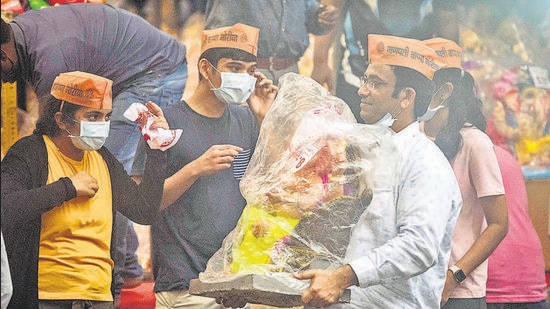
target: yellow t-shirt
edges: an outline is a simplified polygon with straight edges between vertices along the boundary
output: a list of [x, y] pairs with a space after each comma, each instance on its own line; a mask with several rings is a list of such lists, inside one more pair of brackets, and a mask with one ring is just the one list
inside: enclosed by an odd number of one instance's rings
[[38, 281], [39, 299], [81, 299], [101, 301], [113, 301], [110, 290], [112, 269], [114, 264], [110, 256], [110, 246], [113, 220], [112, 211], [112, 195], [109, 171], [105, 162], [98, 151], [85, 151], [83, 159], [79, 161], [73, 160], [61, 153], [49, 137], [44, 136], [48, 155], [48, 175], [47, 184], [57, 181], [60, 177], [69, 177], [80, 171], [85, 171], [98, 181], [99, 189], [93, 198], [81, 197], [74, 198], [42, 215], [42, 225], [40, 237], [40, 245], [38, 269]]

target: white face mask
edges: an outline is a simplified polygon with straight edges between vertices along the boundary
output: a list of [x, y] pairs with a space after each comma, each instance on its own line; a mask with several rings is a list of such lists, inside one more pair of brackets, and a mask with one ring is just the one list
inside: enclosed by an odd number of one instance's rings
[[[227, 104], [240, 104], [246, 101], [254, 90], [256, 82], [256, 78], [247, 73], [242, 73], [220, 72], [221, 76], [221, 84], [219, 88], [215, 88], [213, 84], [209, 81], [212, 90], [219, 100]], [[213, 65], [212, 66], [215, 70], [219, 72]]]
[[418, 121], [422, 122], [431, 120], [437, 112], [438, 111], [443, 108], [445, 107], [441, 105], [440, 105], [436, 107], [432, 109], [433, 108], [428, 107], [426, 113], [419, 117], [418, 116]]
[[[442, 100], [437, 107], [433, 108], [428, 107], [427, 111], [422, 116], [418, 117], [418, 122], [423, 122], [431, 120], [440, 109], [441, 109], [445, 107], [443, 105], [448, 98], [446, 98]], [[432, 96], [432, 101], [434, 98], [439, 92], [443, 87], [442, 85]]]
[[104, 144], [107, 137], [108, 137], [110, 125], [110, 121], [100, 122], [96, 122], [80, 121], [80, 135], [78, 136], [73, 135], [67, 130], [68, 133], [74, 146], [82, 150], [97, 150], [101, 148]]
[[395, 117], [394, 119], [390, 113], [386, 113], [382, 118], [375, 123], [375, 125], [378, 125], [386, 127], [391, 127], [395, 121], [396, 119]]
[[[397, 117], [401, 112], [401, 109], [394, 118], [391, 113], [386, 113], [382, 118], [375, 123], [373, 124], [387, 127], [391, 127], [394, 123], [396, 121]], [[395, 106], [394, 111], [399, 105], [399, 103], [398, 102]]]

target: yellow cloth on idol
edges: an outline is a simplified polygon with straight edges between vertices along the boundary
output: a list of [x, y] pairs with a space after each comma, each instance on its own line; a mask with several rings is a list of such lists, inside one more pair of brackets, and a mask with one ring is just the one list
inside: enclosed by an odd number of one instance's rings
[[271, 264], [271, 253], [273, 252], [275, 244], [291, 233], [300, 220], [295, 218], [272, 214], [259, 205], [247, 205], [244, 210], [239, 223], [241, 230], [241, 234], [238, 238], [242, 237], [242, 241], [232, 248], [232, 256], [231, 269], [233, 273], [261, 273], [265, 272], [265, 264]]

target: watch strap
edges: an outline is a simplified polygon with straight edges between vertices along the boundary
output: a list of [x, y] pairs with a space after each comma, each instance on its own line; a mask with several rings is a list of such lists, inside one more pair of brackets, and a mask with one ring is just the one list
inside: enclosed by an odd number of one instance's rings
[[451, 266], [450, 266], [448, 270], [452, 272], [453, 277], [456, 282], [461, 283], [466, 279], [466, 275], [465, 274], [461, 268], [455, 265]]

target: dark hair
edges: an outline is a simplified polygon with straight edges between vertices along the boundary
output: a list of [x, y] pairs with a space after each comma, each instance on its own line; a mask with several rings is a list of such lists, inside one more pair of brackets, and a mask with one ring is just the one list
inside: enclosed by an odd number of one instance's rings
[[[46, 135], [52, 137], [56, 136], [63, 131], [59, 128], [55, 119], [55, 114], [60, 111], [62, 101], [57, 99], [51, 95], [47, 95], [46, 97], [41, 100], [46, 105], [38, 120], [35, 127], [34, 134]], [[68, 119], [67, 116], [74, 119], [76, 111], [82, 108], [82, 106], [66, 102], [64, 102], [61, 110], [64, 119]]]
[[438, 89], [446, 83], [449, 82], [453, 84], [453, 91], [447, 102], [448, 108], [448, 118], [447, 123], [437, 136], [435, 142], [449, 160], [453, 159], [457, 154], [462, 142], [460, 131], [466, 123], [470, 123], [485, 133], [486, 127], [486, 119], [482, 112], [482, 102], [475, 94], [475, 79], [467, 72], [458, 68], [445, 68], [437, 71], [434, 76], [434, 81]]
[[11, 29], [9, 25], [5, 22], [3, 18], [2, 19], [0, 26], [0, 44], [3, 44], [9, 42], [11, 33]]
[[[199, 60], [203, 58], [207, 59], [213, 66], [217, 67], [218, 63], [221, 58], [228, 58], [239, 61], [249, 62], [253, 62], [257, 61], [257, 57], [249, 53], [239, 49], [231, 48], [212, 48], [205, 51], [199, 56]], [[202, 79], [202, 75], [199, 75], [199, 78]]]
[[402, 90], [407, 87], [415, 90], [416, 94], [414, 104], [414, 112], [416, 118], [424, 114], [429, 106], [434, 89], [434, 83], [422, 74], [417, 71], [407, 67], [397, 66], [391, 65], [396, 79], [396, 83], [394, 91], [392, 95], [393, 98], [397, 98]]

